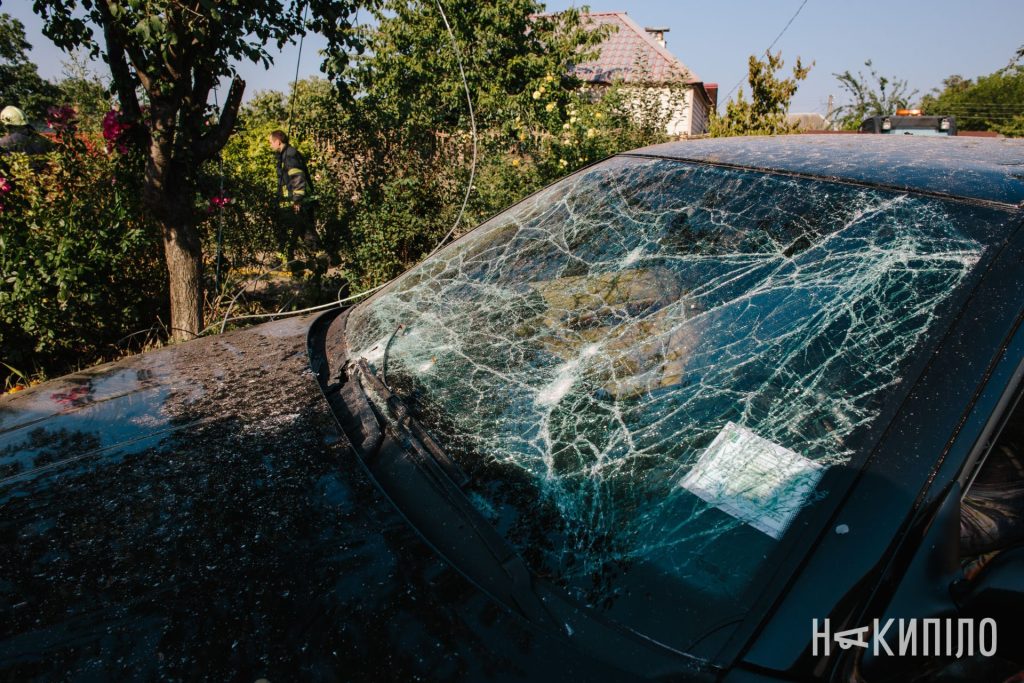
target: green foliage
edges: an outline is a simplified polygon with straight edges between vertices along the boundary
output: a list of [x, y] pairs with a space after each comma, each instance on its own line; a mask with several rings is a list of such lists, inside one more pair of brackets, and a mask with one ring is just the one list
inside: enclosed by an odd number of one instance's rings
[[82, 363], [94, 362], [117, 352], [116, 342], [132, 331], [154, 325], [166, 292], [166, 281], [162, 272], [159, 246], [154, 227], [144, 221], [139, 201], [138, 168], [128, 167], [130, 160], [117, 160], [93, 150], [67, 130], [56, 150], [44, 158], [17, 154], [4, 156], [7, 168], [0, 167], [0, 217], [3, 223], [0, 245], [0, 353], [9, 368], [0, 369], [0, 373], [62, 374]]
[[72, 106], [77, 111], [80, 129], [92, 133], [99, 133], [103, 117], [112, 109], [114, 104], [110, 95], [110, 82], [92, 68], [86, 55], [81, 51], [73, 51], [63, 63], [63, 78], [56, 84], [60, 91], [61, 104]]
[[849, 95], [851, 102], [836, 108], [835, 115], [842, 129], [857, 131], [864, 119], [874, 116], [891, 115], [898, 110], [910, 107], [911, 100], [917, 94], [917, 90], [910, 90], [907, 81], [895, 78], [888, 78], [877, 73], [870, 59], [864, 62], [869, 71], [870, 79], [860, 72], [855, 76], [848, 69], [840, 74], [833, 74], [839, 81], [840, 85]]
[[[202, 269], [203, 247], [193, 200], [200, 166], [218, 155], [233, 130], [245, 85], [235, 74], [234, 65], [242, 59], [270, 64], [269, 44], [283, 45], [308, 29], [324, 34], [333, 46], [357, 47], [348, 21], [357, 0], [237, 0], [230, 2], [171, 0], [135, 0], [128, 2], [81, 0], [34, 0], [33, 9], [44, 19], [44, 34], [65, 50], [83, 48], [107, 61], [123, 117], [136, 124], [130, 143], [147, 161], [142, 195], [147, 211], [162, 224], [170, 283], [172, 328], [177, 339], [186, 339], [202, 330]], [[211, 121], [208, 102], [219, 77], [233, 77], [222, 111]], [[347, 52], [340, 48], [326, 66], [336, 74], [347, 62]], [[136, 89], [141, 89], [149, 105], [144, 111]], [[102, 28], [102, 43], [96, 38], [94, 27]], [[307, 9], [311, 10], [308, 23], [302, 18]]]
[[26, 41], [24, 27], [20, 21], [5, 13], [0, 13], [0, 108], [7, 105], [15, 105], [22, 109], [30, 121], [40, 121], [44, 118], [47, 107], [56, 103], [60, 96], [58, 89], [39, 75], [36, 65], [31, 61], [28, 53], [32, 46]]
[[753, 135], [771, 135], [792, 133], [796, 126], [786, 123], [786, 116], [793, 96], [798, 88], [798, 82], [805, 79], [814, 63], [804, 68], [798, 56], [791, 78], [781, 79], [775, 74], [785, 65], [780, 52], [775, 54], [767, 53], [764, 62], [753, 55], [749, 57], [748, 80], [751, 90], [751, 101], [745, 100], [742, 88], [738, 91], [736, 98], [727, 103], [725, 116], [718, 116], [714, 111], [709, 124], [708, 136], [715, 137]]
[[413, 264], [457, 223], [456, 236], [502, 208], [579, 167], [622, 150], [663, 140], [668, 110], [660, 105], [660, 93], [616, 84], [600, 92], [589, 90], [568, 74], [570, 65], [590, 56], [609, 30], [584, 27], [578, 10], [544, 16], [542, 5], [532, 0], [448, 2], [444, 5], [472, 95], [477, 132], [477, 168], [465, 215], [459, 216], [474, 154], [471, 124], [459, 64], [444, 22], [434, 2], [385, 0], [374, 9], [374, 22], [361, 28], [361, 38], [368, 48], [347, 79], [348, 92], [358, 96], [343, 99], [338, 107], [321, 98], [313, 126], [295, 125], [297, 130], [314, 139], [325, 181], [318, 184], [322, 215], [331, 220], [346, 252], [346, 266], [358, 290], [381, 283]]
[[921, 104], [926, 113], [936, 115], [952, 115], [956, 117], [958, 129], [974, 131], [991, 130], [1013, 137], [1024, 137], [1024, 66], [1019, 63], [1022, 58], [1019, 51], [1013, 62], [1007, 67], [991, 74], [972, 80], [953, 75], [943, 81], [943, 87], [924, 97]]

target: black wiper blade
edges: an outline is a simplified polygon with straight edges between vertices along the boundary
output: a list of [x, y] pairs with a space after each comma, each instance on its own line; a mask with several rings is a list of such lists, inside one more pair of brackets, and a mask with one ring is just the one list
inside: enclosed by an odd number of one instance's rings
[[476, 509], [442, 463], [448, 456], [408, 413], [406, 405], [392, 393], [363, 360], [345, 365], [338, 398], [332, 405], [353, 445], [353, 450], [372, 480], [425, 542], [477, 587], [547, 634], [566, 639], [590, 655], [626, 671], [649, 677], [671, 677], [683, 670], [706, 681], [717, 677], [714, 668], [687, 654], [676, 651], [620, 625], [607, 621], [565, 594], [563, 590], [541, 578], [534, 576], [518, 553]]
[[405, 402], [388, 388], [383, 379], [372, 372], [364, 359], [355, 364], [362, 377], [376, 394], [384, 400], [399, 431], [406, 432], [413, 437], [444, 471], [447, 476], [461, 489], [470, 481], [468, 475], [450, 457], [411, 414]]
[[405, 404], [386, 387], [363, 360], [346, 365], [346, 381], [341, 396], [356, 400], [346, 403], [350, 414], [342, 417], [343, 425], [363, 425], [364, 419], [353, 412], [366, 415], [366, 405], [377, 415], [380, 437], [363, 433], [351, 436], [357, 454], [378, 485], [421, 536], [456, 568], [486, 592], [533, 623], [550, 628], [559, 628], [534, 589], [532, 575], [519, 555], [479, 513], [460, 488], [469, 479], [409, 413]]

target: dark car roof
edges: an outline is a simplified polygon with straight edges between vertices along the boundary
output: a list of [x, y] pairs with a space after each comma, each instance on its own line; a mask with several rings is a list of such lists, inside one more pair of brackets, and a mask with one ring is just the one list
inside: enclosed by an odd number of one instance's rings
[[785, 172], [902, 189], [1017, 205], [1024, 203], [1024, 140], [905, 136], [861, 135], [792, 135], [773, 137], [737, 137], [671, 142], [635, 150], [634, 154]]

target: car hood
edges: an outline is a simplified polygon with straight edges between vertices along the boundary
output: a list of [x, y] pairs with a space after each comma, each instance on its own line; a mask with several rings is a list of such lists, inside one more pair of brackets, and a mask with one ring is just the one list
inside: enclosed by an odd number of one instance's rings
[[0, 678], [257, 678], [368, 679], [430, 677], [479, 680], [529, 675], [529, 667], [517, 660], [532, 651], [538, 661], [558, 657], [526, 627], [504, 613], [426, 547], [360, 469], [323, 396], [307, 352], [308, 317], [271, 323], [244, 331], [189, 342], [45, 383], [0, 401], [0, 614]]

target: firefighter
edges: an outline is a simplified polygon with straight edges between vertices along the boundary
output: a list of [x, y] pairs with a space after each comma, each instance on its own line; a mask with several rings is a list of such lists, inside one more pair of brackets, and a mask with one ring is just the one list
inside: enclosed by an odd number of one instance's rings
[[53, 143], [36, 133], [29, 124], [23, 112], [15, 106], [6, 106], [0, 113], [0, 121], [6, 128], [8, 132], [4, 137], [0, 138], [0, 149], [5, 153], [18, 152], [30, 155], [45, 154], [53, 149]]
[[313, 187], [308, 172], [305, 160], [295, 147], [291, 146], [287, 135], [284, 131], [276, 130], [269, 134], [269, 143], [271, 150], [275, 153], [278, 185], [276, 198], [278, 219], [277, 224], [278, 232], [277, 237], [279, 246], [289, 262], [293, 259], [296, 246], [300, 240], [306, 253], [317, 257], [317, 262], [321, 260], [321, 246], [315, 228]]

